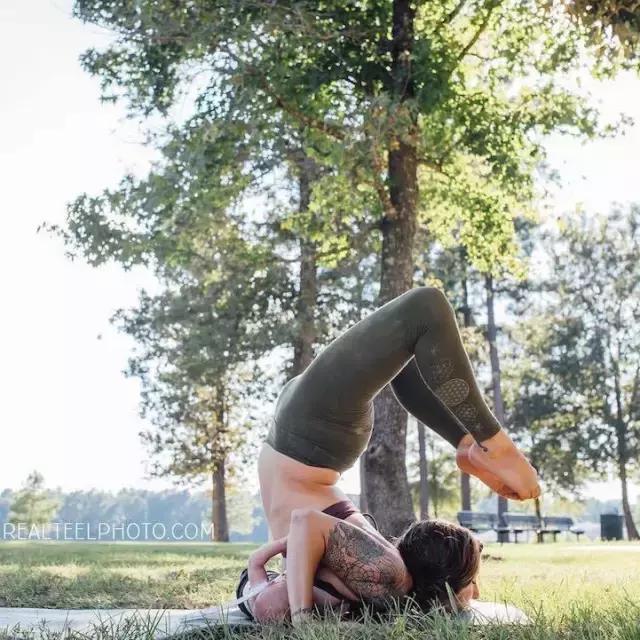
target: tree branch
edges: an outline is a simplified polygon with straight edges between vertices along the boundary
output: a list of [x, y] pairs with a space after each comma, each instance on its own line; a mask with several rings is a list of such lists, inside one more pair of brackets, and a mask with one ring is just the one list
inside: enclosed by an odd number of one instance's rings
[[452, 11], [448, 13], [446, 19], [440, 24], [442, 25], [451, 23], [458, 15], [464, 7], [468, 0], [460, 0], [456, 6]]
[[425, 167], [450, 179], [452, 177], [442, 168], [442, 163], [434, 161], [425, 157], [418, 157], [417, 160], [418, 164]]
[[636, 404], [638, 401], [638, 393], [640, 386], [640, 361], [636, 368], [634, 378], [633, 387], [630, 399], [630, 406], [629, 410], [630, 416], [634, 417], [638, 414], [638, 410]]
[[391, 200], [385, 185], [380, 178], [384, 171], [383, 162], [379, 155], [372, 146], [371, 154], [373, 174], [373, 186], [380, 200], [387, 219], [392, 220], [397, 219], [397, 212]]
[[487, 27], [491, 18], [493, 12], [499, 4], [499, 0], [492, 0], [485, 16], [483, 20], [473, 36], [457, 57], [456, 64], [452, 69], [450, 76], [460, 63], [473, 47]]
[[225, 48], [225, 52], [242, 68], [246, 70], [248, 74], [257, 79], [263, 91], [273, 99], [280, 108], [304, 125], [322, 132], [340, 141], [345, 140], [345, 132], [340, 128], [303, 113], [292, 104], [287, 102], [286, 100], [272, 89], [264, 75], [260, 70], [243, 60], [227, 48]]

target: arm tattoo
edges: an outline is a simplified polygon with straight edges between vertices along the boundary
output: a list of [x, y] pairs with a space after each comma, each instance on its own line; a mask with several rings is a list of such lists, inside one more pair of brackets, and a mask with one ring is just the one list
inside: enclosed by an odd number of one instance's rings
[[322, 563], [331, 570], [355, 593], [364, 600], [379, 602], [395, 596], [402, 595], [398, 587], [403, 574], [402, 568], [397, 560], [384, 545], [362, 530], [354, 526], [339, 522], [331, 531], [329, 535]]

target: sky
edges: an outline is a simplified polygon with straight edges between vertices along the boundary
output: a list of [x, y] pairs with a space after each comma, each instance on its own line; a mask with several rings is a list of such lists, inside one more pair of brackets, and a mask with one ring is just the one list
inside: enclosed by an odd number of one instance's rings
[[[154, 286], [152, 277], [141, 269], [126, 273], [114, 265], [97, 269], [65, 257], [61, 240], [36, 230], [42, 222], [63, 224], [66, 204], [82, 193], [96, 194], [117, 182], [128, 171], [142, 176], [154, 158], [154, 152], [142, 145], [142, 135], [120, 106], [100, 104], [98, 82], [81, 69], [78, 56], [89, 47], [103, 45], [110, 37], [104, 31], [72, 20], [70, 0], [4, 0], [0, 5], [0, 225], [0, 282], [2, 289], [0, 320], [0, 487], [19, 487], [33, 468], [44, 474], [46, 485], [66, 490], [95, 488], [114, 491], [124, 487], [156, 489], [171, 487], [169, 480], [148, 479], [147, 456], [138, 434], [149, 426], [139, 417], [139, 383], [122, 375], [133, 343], [108, 323], [115, 309], [134, 305], [140, 288]], [[563, 176], [563, 188], [553, 191], [556, 210], [571, 210], [581, 203], [593, 210], [607, 210], [612, 202], [640, 202], [637, 152], [640, 147], [640, 79], [631, 75], [603, 84], [587, 83], [609, 118], [623, 110], [639, 122], [617, 139], [583, 143], [557, 136], [547, 143], [551, 163]], [[620, 495], [616, 481], [590, 484], [587, 495], [603, 499]], [[358, 492], [357, 470], [344, 475], [340, 483], [347, 492]], [[638, 496], [638, 483], [632, 487], [632, 497]]]

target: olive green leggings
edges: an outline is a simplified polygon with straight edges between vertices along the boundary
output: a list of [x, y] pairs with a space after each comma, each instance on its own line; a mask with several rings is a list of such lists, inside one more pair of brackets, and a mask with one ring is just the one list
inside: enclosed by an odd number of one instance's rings
[[307, 465], [330, 468], [342, 472], [351, 467], [366, 448], [373, 426], [373, 398], [389, 382], [397, 399], [406, 410], [456, 447], [467, 432], [480, 442], [496, 434], [501, 426], [483, 399], [461, 339], [453, 309], [442, 292], [436, 288], [420, 287], [408, 291], [387, 303], [345, 331], [320, 352], [304, 372], [288, 381], [281, 391], [267, 442], [278, 451]]

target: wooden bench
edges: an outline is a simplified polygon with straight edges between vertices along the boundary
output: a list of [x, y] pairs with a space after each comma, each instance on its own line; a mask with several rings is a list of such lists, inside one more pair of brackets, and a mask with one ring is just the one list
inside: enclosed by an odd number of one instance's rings
[[524, 533], [534, 532], [538, 538], [540, 542], [544, 542], [544, 536], [548, 534], [553, 535], [553, 542], [557, 541], [557, 535], [563, 531], [568, 531], [576, 536], [578, 540], [580, 535], [585, 534], [584, 530], [576, 527], [572, 518], [564, 516], [551, 516], [543, 517], [541, 523], [536, 515], [506, 512], [503, 515], [504, 524], [500, 526], [497, 514], [487, 512], [459, 511], [457, 517], [459, 524], [476, 533], [488, 531], [494, 531], [499, 534], [513, 534], [515, 543], [518, 543], [518, 536]]
[[576, 539], [579, 541], [579, 536], [585, 533], [584, 529], [577, 528], [572, 518], [565, 516], [546, 516], [548, 517], [543, 517], [544, 529], [540, 530], [542, 534], [552, 534], [554, 543], [557, 539], [557, 535], [563, 531], [567, 531], [576, 535]]
[[515, 543], [518, 543], [518, 535], [524, 533], [535, 532], [537, 535], [542, 529], [538, 517], [534, 515], [506, 512], [503, 514], [504, 522], [509, 532], [514, 534]]
[[457, 517], [459, 524], [467, 528], [475, 533], [490, 531], [495, 531], [499, 534], [508, 534], [509, 528], [498, 525], [498, 519], [497, 514], [485, 512], [459, 511]]
[[496, 522], [497, 519], [496, 514], [485, 512], [463, 511], [458, 511], [457, 518], [460, 525], [476, 533], [486, 531], [495, 530]]

